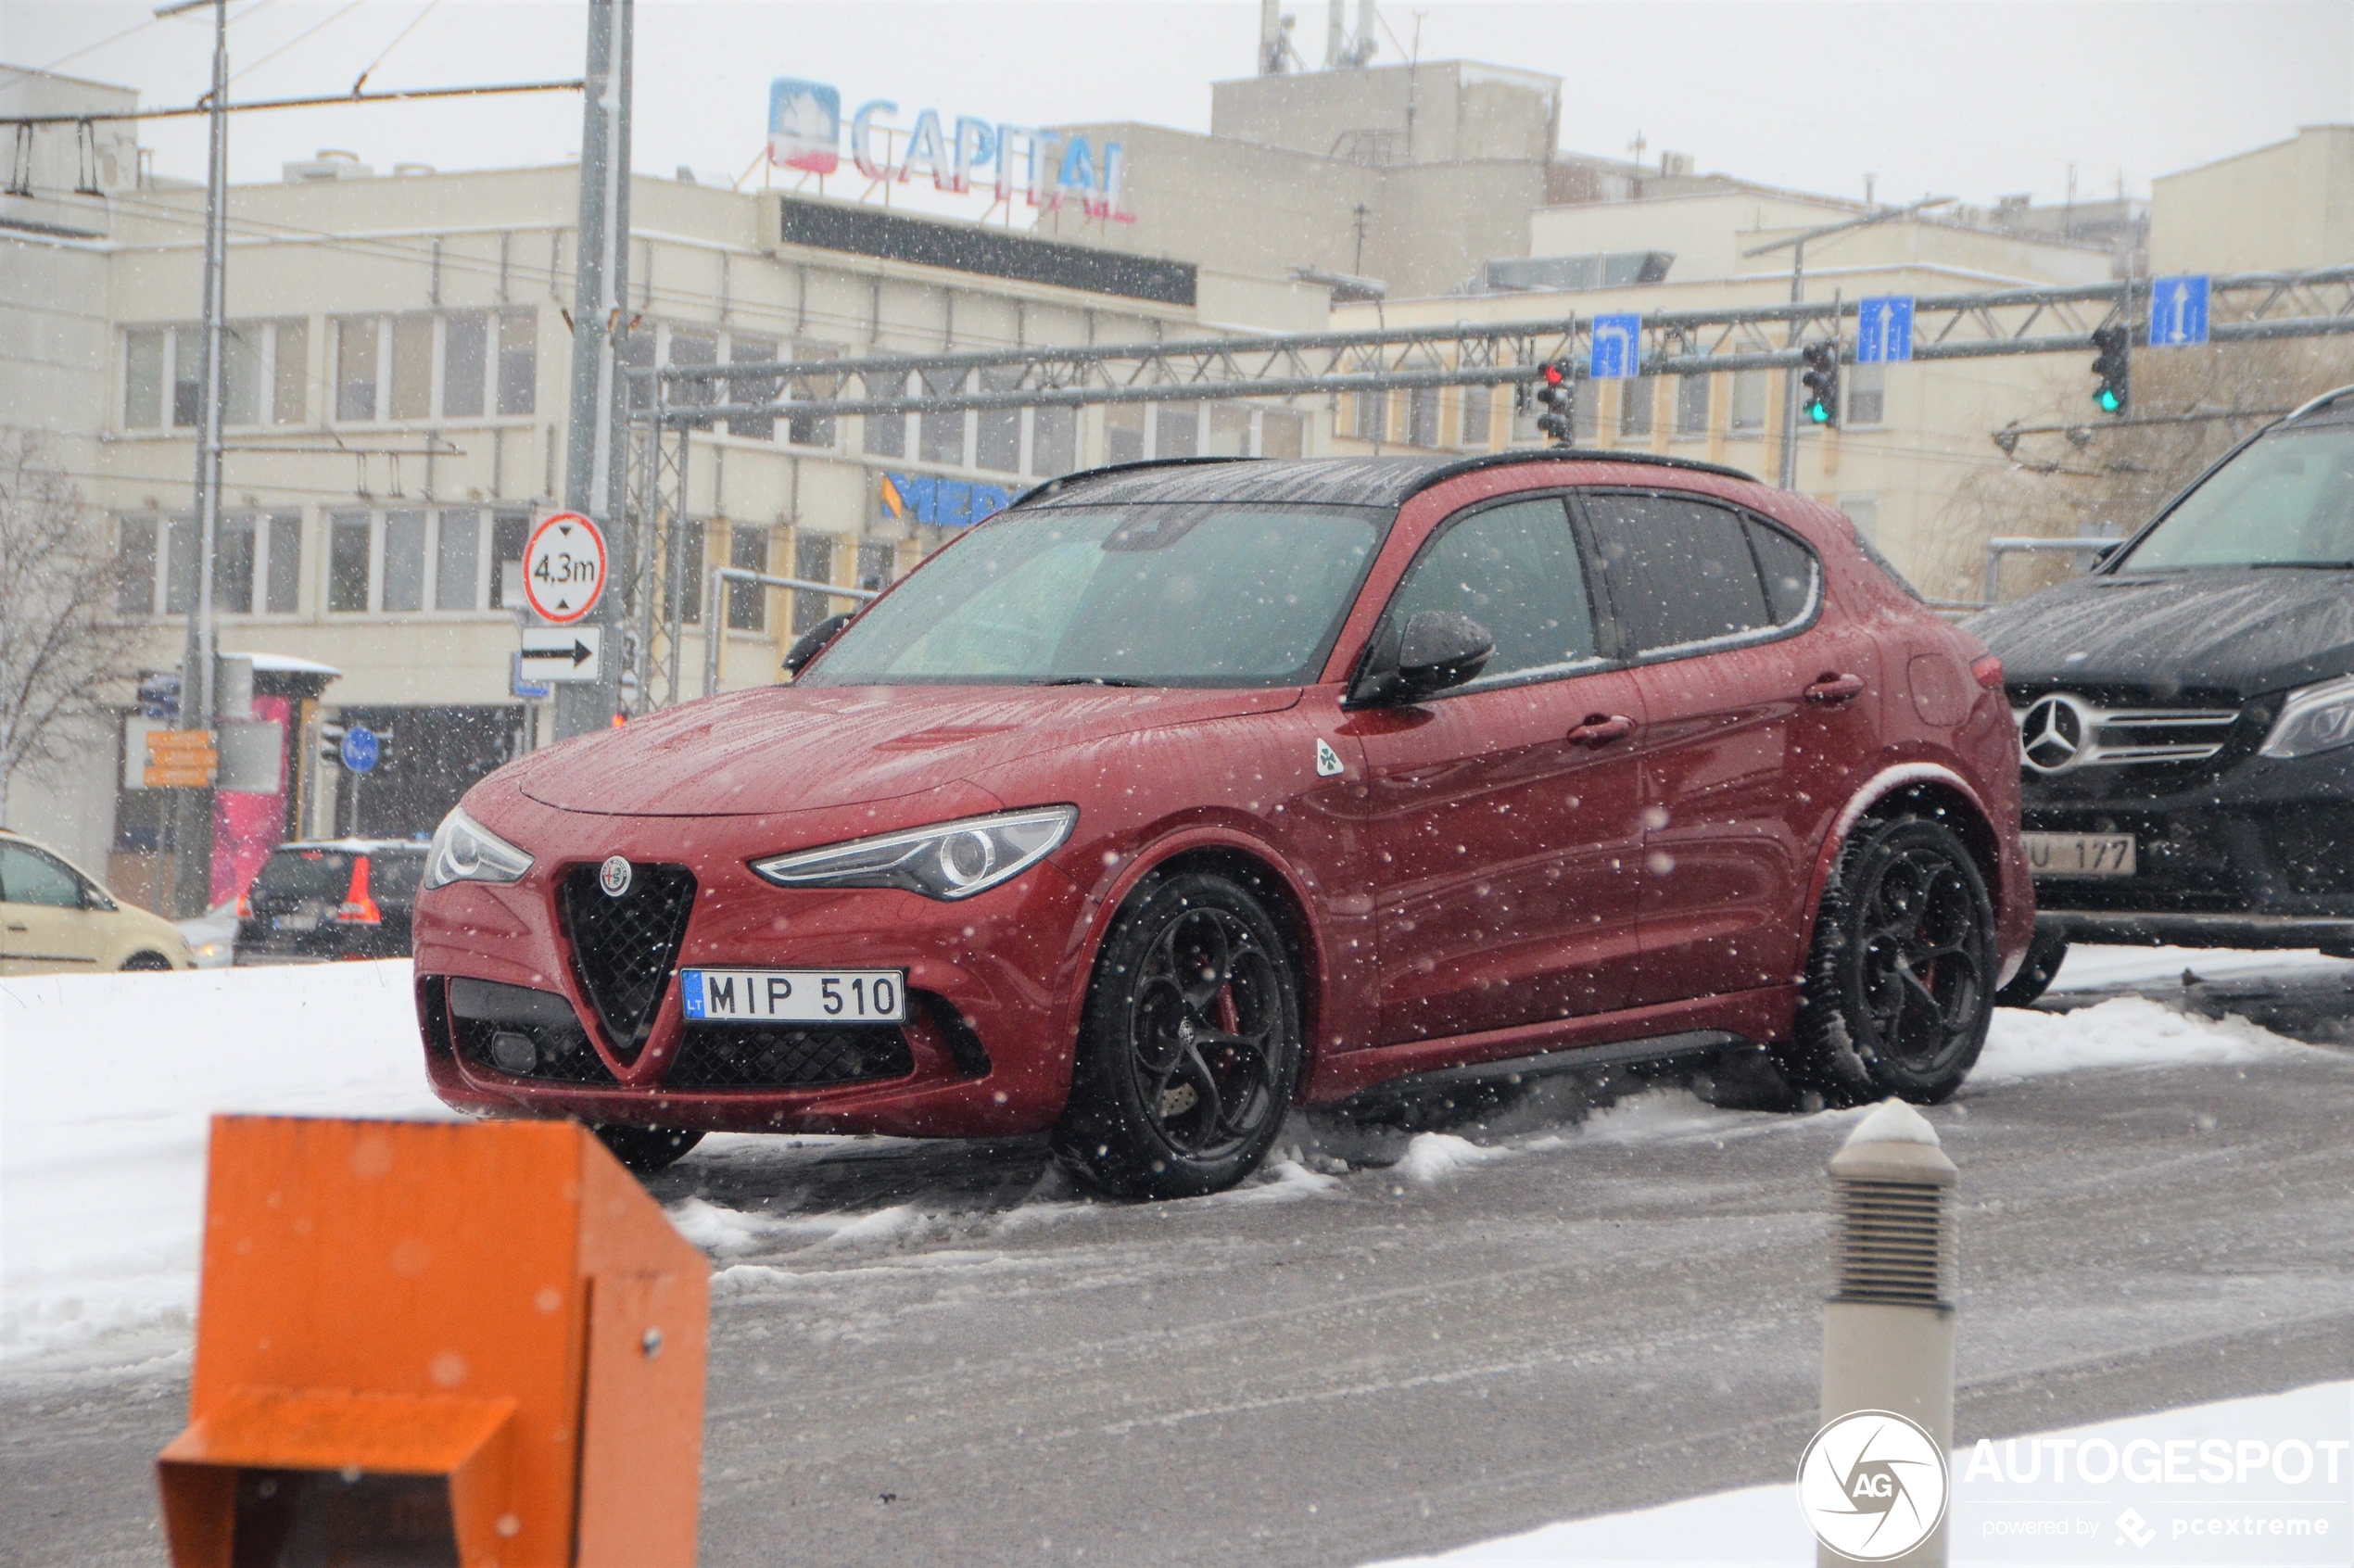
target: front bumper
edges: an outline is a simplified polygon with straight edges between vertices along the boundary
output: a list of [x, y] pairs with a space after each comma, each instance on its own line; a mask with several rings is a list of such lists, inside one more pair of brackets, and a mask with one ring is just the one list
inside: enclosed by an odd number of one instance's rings
[[[689, 854], [669, 835], [613, 846], [635, 863], [684, 865], [696, 876], [697, 896], [642, 1047], [631, 1053], [610, 1037], [587, 993], [557, 904], [556, 884], [575, 868], [602, 856], [552, 860], [513, 886], [459, 883], [421, 897], [415, 920], [418, 1003], [429, 1078], [443, 1101], [470, 1112], [571, 1118], [593, 1123], [742, 1132], [869, 1132], [913, 1136], [1007, 1135], [1043, 1131], [1060, 1116], [1069, 1083], [1087, 900], [1070, 879], [1048, 863], [973, 899], [945, 904], [895, 890], [819, 891], [773, 888], [725, 850]], [[900, 967], [906, 971], [910, 1019], [887, 1047], [852, 1059], [892, 1063], [892, 1075], [844, 1082], [714, 1087], [708, 1026], [687, 1025], [674, 970], [688, 967]], [[451, 980], [520, 988], [561, 1004], [588, 1050], [564, 1056], [561, 1079], [500, 1071], [488, 1058], [482, 1030], [452, 1013]], [[553, 1012], [549, 1041], [565, 1034], [563, 1014]], [[646, 827], [615, 824], [617, 838], [636, 838]], [[483, 1012], [478, 987], [464, 993], [465, 1005]]]
[[2039, 927], [2080, 941], [2263, 948], [2354, 945], [2354, 748], [2281, 761], [2244, 753], [2213, 773], [2124, 767], [2087, 770], [2026, 782], [2021, 827], [2028, 832], [2131, 833], [2136, 841], [2137, 872], [2128, 878], [2038, 878]]

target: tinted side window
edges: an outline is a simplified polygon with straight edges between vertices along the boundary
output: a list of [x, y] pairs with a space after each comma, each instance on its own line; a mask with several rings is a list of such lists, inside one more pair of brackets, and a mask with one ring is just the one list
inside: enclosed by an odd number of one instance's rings
[[1788, 626], [1804, 616], [1813, 601], [1819, 567], [1812, 551], [1789, 535], [1752, 519], [1746, 524], [1764, 581], [1769, 607], [1776, 626]]
[[1596, 540], [1614, 601], [1626, 627], [1631, 652], [1645, 653], [1767, 627], [1774, 624], [1740, 518], [1726, 509], [1675, 498], [1601, 495], [1588, 499]]
[[1580, 560], [1562, 501], [1550, 497], [1491, 507], [1448, 525], [1413, 562], [1392, 600], [1386, 622], [1391, 636], [1418, 612], [1449, 611], [1467, 614], [1488, 630], [1496, 645], [1480, 682], [1571, 665], [1597, 656], [1594, 628]]

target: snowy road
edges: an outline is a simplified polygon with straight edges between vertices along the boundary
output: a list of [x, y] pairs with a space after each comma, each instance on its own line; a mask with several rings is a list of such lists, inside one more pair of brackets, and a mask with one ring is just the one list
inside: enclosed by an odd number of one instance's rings
[[[1313, 1134], [1261, 1184], [1214, 1200], [1136, 1208], [1085, 1202], [1049, 1173], [1038, 1146], [715, 1139], [653, 1188], [717, 1263], [702, 1559], [709, 1564], [1091, 1562], [1353, 1563], [1786, 1477], [1813, 1424], [1827, 1210], [1822, 1167], [1853, 1117], [1713, 1110], [1681, 1089], [1652, 1089], [1595, 1112], [1523, 1106], [1516, 1126], [1379, 1146]], [[1929, 1112], [1963, 1172], [1960, 1437], [2002, 1436], [2343, 1378], [2354, 1365], [2354, 1054], [2206, 1022], [2132, 996], [2069, 1016], [2005, 1014], [1985, 1068], [1955, 1103]], [[165, 1317], [108, 1339], [71, 1340], [0, 1364], [0, 1562], [158, 1563], [147, 1464], [181, 1423], [184, 1331]], [[19, 1168], [23, 1085], [10, 1065], [8, 1192], [65, 1178]], [[55, 1326], [19, 1299], [11, 1309], [36, 1337]]]

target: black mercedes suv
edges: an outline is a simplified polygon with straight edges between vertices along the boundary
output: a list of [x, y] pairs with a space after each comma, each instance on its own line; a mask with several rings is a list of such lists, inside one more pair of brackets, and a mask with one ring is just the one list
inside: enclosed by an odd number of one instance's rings
[[2023, 748], [2023, 822], [2039, 905], [2036, 944], [2002, 1000], [2019, 1005], [2044, 989], [2071, 941], [2254, 948], [2310, 947], [2354, 957], [2354, 386], [2320, 397], [2239, 445], [2083, 577], [1985, 612], [1966, 624], [2000, 656]]

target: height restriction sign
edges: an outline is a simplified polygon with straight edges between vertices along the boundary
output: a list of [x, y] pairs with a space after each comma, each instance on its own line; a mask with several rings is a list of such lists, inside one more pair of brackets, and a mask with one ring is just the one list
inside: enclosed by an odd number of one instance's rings
[[526, 598], [532, 609], [545, 621], [561, 625], [574, 623], [587, 616], [600, 600], [607, 573], [606, 544], [601, 532], [589, 519], [575, 512], [553, 513], [541, 522], [529, 537], [523, 563]]

